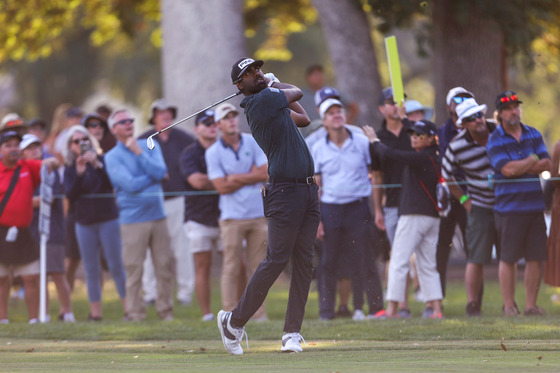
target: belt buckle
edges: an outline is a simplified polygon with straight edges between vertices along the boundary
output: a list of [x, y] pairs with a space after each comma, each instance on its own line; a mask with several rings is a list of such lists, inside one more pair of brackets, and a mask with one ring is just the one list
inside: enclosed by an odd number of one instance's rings
[[314, 176], [310, 176], [305, 178], [306, 182], [307, 185], [311, 185], [315, 183], [315, 181]]

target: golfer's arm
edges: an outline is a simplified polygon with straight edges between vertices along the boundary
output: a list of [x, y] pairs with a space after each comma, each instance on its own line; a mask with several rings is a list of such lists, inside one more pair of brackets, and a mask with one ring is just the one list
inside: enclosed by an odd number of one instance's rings
[[292, 103], [299, 100], [303, 97], [303, 94], [301, 90], [297, 87], [293, 85], [285, 83], [278, 82], [274, 82], [271, 86], [271, 87], [281, 89], [285, 94], [289, 103]]
[[294, 102], [290, 103], [289, 107], [291, 110], [290, 115], [292, 119], [298, 127], [305, 127], [309, 125], [310, 124], [310, 120], [307, 114], [301, 105], [296, 101], [297, 102]]

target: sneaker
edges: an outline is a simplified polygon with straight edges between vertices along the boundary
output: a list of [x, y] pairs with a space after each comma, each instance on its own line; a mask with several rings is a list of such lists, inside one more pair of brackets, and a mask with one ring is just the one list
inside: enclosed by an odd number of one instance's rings
[[399, 318], [406, 319], [407, 319], [411, 318], [411, 312], [409, 309], [405, 308], [400, 308], [397, 313]]
[[282, 343], [281, 352], [293, 352], [298, 353], [303, 351], [301, 344], [302, 339], [305, 345], [305, 341], [302, 336], [298, 333], [285, 333], [282, 338]]
[[508, 317], [515, 317], [519, 315], [520, 315], [520, 313], [518, 309], [517, 305], [514, 301], [514, 306], [510, 306], [506, 308], [507, 307], [503, 306], [503, 316]]
[[213, 313], [207, 313], [209, 314], [205, 314], [202, 318], [202, 321], [206, 322], [215, 320], [215, 315], [214, 317]]
[[246, 333], [243, 328], [235, 328], [230, 325], [231, 312], [220, 310], [217, 316], [217, 322], [225, 349], [232, 355], [239, 355], [243, 354], [243, 350], [240, 343], [244, 335], [245, 336], [248, 349], [248, 342]]
[[479, 303], [476, 301], [470, 301], [466, 306], [466, 315], [469, 317], [480, 317], [481, 315], [481, 309]]
[[9, 320], [7, 319], [0, 319], [0, 324], [9, 324]]
[[62, 315], [62, 321], [68, 323], [74, 323], [76, 322], [74, 314], [71, 312], [69, 312]]
[[524, 315], [527, 316], [544, 316], [546, 315], [546, 311], [541, 307], [537, 306], [534, 306], [534, 307], [527, 309], [524, 310]]
[[441, 312], [435, 313], [437, 312], [432, 312], [431, 317], [430, 315], [430, 319], [442, 319], [444, 318], [442, 313]]
[[357, 310], [354, 311], [353, 318], [352, 316], [353, 321], [361, 321], [365, 320], [365, 316], [362, 310], [357, 309]]
[[37, 318], [34, 318], [30, 319], [28, 323], [31, 324], [36, 324], [38, 323], [38, 319]]
[[434, 312], [434, 309], [431, 307], [426, 307], [423, 312], [422, 314], [422, 318], [425, 319], [431, 318]]
[[88, 321], [93, 322], [98, 322], [102, 321], [102, 317], [100, 316], [96, 316], [98, 317], [92, 316], [90, 313], [88, 316]]
[[368, 314], [367, 319], [370, 320], [384, 320], [388, 318], [392, 318], [386, 313], [386, 309], [385, 311], [384, 309], [379, 311], [374, 314]]
[[347, 306], [339, 306], [338, 310], [335, 317], [348, 318], [352, 317], [352, 313], [351, 312], [348, 308]]

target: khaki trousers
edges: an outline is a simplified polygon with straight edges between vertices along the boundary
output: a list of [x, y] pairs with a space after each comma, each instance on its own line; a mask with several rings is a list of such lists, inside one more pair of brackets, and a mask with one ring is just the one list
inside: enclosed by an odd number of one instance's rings
[[[267, 218], [262, 218], [237, 220], [229, 219], [220, 221], [221, 234], [223, 245], [223, 263], [221, 281], [221, 285], [222, 305], [224, 310], [229, 311], [233, 310], [237, 304], [239, 300], [237, 293], [239, 271], [241, 266], [243, 244], [243, 240], [246, 240], [247, 250], [247, 265], [250, 278], [260, 263], [266, 257], [266, 252], [268, 233], [268, 227]], [[263, 304], [254, 315], [253, 318], [257, 320], [262, 319], [266, 317], [265, 305]]]
[[142, 283], [143, 263], [149, 247], [153, 261], [157, 283], [157, 289], [156, 308], [159, 318], [163, 320], [172, 320], [173, 292], [174, 279], [173, 254], [170, 244], [170, 238], [165, 218], [155, 221], [127, 224], [121, 224], [121, 233], [123, 248], [123, 260], [126, 272], [126, 290], [128, 314], [131, 320], [143, 320], [146, 316], [146, 311], [142, 295]]

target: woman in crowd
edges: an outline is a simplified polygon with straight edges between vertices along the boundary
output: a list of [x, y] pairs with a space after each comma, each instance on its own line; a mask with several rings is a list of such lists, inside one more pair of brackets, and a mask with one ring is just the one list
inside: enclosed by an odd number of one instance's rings
[[64, 184], [65, 194], [70, 201], [74, 205], [76, 234], [85, 271], [90, 307], [89, 320], [97, 321], [101, 320], [101, 287], [100, 276], [101, 272], [100, 253], [101, 248], [121, 299], [126, 317], [125, 287], [125, 271], [122, 259], [122, 251], [117, 208], [113, 195], [113, 189], [106, 172], [99, 142], [89, 132], [86, 128], [80, 125], [75, 125], [69, 129], [66, 144], [63, 150], [63, 154], [66, 166], [64, 176]]

